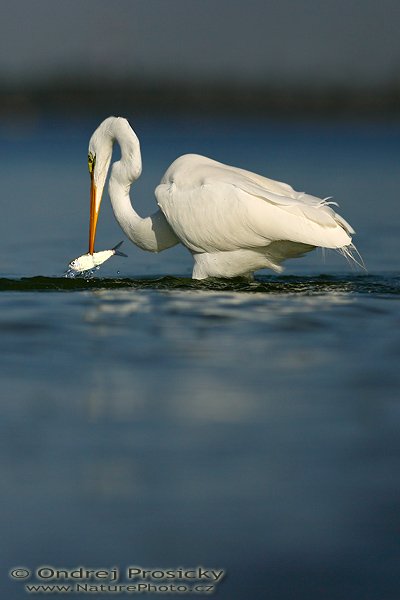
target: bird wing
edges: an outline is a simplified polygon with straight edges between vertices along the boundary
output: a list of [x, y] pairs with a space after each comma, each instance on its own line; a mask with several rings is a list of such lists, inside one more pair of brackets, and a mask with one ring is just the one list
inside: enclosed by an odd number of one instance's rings
[[186, 155], [176, 160], [167, 171], [156, 191], [157, 202], [175, 233], [188, 248], [195, 252], [227, 251], [242, 248], [257, 248], [266, 246], [274, 241], [285, 240], [316, 246], [335, 248], [347, 245], [351, 242], [350, 234], [354, 232], [350, 225], [332, 209], [327, 201], [295, 190], [290, 186], [235, 167], [231, 167], [197, 155]]

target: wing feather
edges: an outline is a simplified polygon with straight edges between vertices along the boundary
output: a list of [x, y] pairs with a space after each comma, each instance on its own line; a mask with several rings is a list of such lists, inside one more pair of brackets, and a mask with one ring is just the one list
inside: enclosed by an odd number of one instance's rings
[[186, 155], [176, 160], [167, 171], [156, 191], [157, 201], [167, 220], [181, 241], [194, 252], [228, 251], [240, 248], [258, 248], [266, 246], [274, 241], [285, 240], [316, 246], [335, 248], [350, 244], [353, 230], [349, 224], [331, 208], [329, 201], [301, 192], [297, 192], [290, 186], [235, 167], [231, 167], [197, 155]]

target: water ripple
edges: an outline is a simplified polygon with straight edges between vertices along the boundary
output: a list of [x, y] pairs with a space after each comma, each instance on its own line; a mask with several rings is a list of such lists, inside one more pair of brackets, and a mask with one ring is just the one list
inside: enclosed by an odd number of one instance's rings
[[9, 278], [0, 278], [0, 292], [9, 291], [35, 292], [54, 291], [70, 292], [79, 291], [126, 289], [139, 290], [143, 289], [162, 290], [185, 290], [238, 292], [270, 294], [293, 294], [312, 295], [330, 293], [357, 294], [371, 294], [375, 296], [400, 296], [400, 276], [396, 274], [387, 275], [343, 275], [329, 276], [323, 275], [307, 277], [289, 276], [262, 276], [251, 282], [239, 278], [227, 280], [221, 279], [210, 279], [203, 281], [195, 281], [188, 278], [167, 276], [151, 278], [140, 277], [136, 278], [86, 278], [78, 277], [74, 278], [37, 276], [17, 279]]

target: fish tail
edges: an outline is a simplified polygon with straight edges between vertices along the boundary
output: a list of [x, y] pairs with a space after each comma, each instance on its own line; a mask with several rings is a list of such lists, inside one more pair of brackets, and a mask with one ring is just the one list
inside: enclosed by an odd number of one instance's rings
[[127, 257], [128, 255], [118, 250], [118, 248], [122, 245], [123, 241], [122, 241], [116, 245], [112, 250], [114, 251], [114, 254], [118, 256]]

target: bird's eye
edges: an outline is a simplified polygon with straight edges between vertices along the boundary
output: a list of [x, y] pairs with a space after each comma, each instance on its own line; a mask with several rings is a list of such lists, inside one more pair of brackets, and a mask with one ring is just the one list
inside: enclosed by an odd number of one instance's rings
[[88, 169], [90, 174], [92, 174], [94, 170], [96, 160], [96, 156], [93, 153], [89, 152], [88, 157]]

